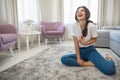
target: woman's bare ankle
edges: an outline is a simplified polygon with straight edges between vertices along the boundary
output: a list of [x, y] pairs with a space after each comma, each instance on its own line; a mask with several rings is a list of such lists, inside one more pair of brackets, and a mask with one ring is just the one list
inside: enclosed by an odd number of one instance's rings
[[112, 59], [107, 53], [105, 58], [108, 60], [112, 60]]

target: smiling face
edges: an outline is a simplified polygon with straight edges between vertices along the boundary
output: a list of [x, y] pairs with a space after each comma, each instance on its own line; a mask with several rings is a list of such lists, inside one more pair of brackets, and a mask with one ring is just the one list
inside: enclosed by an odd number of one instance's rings
[[83, 8], [79, 8], [77, 11], [76, 15], [78, 20], [80, 21], [81, 20], [85, 20], [86, 19], [85, 10]]
[[82, 7], [78, 7], [76, 11], [75, 18], [75, 19], [78, 23], [80, 20], [88, 20], [90, 17], [90, 13], [88, 9], [84, 6], [80, 6]]

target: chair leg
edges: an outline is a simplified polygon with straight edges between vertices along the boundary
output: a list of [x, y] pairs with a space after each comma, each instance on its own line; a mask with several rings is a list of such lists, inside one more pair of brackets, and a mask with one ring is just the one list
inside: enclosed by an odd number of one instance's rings
[[9, 49], [12, 56], [14, 56], [13, 50], [11, 46]]
[[60, 45], [62, 43], [62, 39], [60, 38], [59, 37]]
[[45, 45], [47, 45], [48, 39], [45, 39]]

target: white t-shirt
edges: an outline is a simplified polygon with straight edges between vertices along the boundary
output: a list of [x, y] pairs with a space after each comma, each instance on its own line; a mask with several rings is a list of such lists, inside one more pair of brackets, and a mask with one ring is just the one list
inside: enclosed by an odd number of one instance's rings
[[[87, 27], [88, 29], [88, 33], [86, 37], [85, 36], [85, 41], [87, 41], [91, 39], [93, 37], [97, 37], [97, 30], [96, 25], [90, 22], [89, 22]], [[78, 40], [79, 41], [79, 40], [82, 35], [82, 31], [80, 26], [79, 23], [76, 23], [72, 24], [72, 25], [70, 29], [70, 35], [73, 36], [77, 36]], [[95, 43], [88, 45], [83, 45], [79, 42], [79, 46], [82, 47], [87, 47], [91, 45], [94, 45]]]

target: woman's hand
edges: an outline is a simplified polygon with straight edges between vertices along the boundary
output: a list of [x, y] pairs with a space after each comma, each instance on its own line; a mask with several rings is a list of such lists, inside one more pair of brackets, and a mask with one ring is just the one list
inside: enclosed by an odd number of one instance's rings
[[81, 66], [84, 66], [84, 61], [81, 59], [77, 59], [77, 63]]
[[95, 41], [96, 43], [97, 37], [93, 37], [90, 39], [91, 40], [85, 41], [85, 37], [81, 36], [79, 40], [80, 43], [84, 45], [89, 45], [94, 43]]
[[81, 36], [79, 40], [80, 43], [84, 45], [86, 45], [85, 37]]

